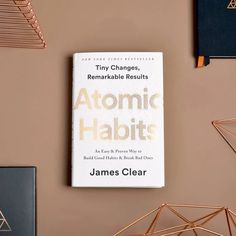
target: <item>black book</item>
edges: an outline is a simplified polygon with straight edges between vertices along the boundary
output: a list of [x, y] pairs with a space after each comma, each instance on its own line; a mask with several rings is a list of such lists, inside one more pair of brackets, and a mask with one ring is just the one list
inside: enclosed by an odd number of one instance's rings
[[36, 199], [36, 169], [33, 167], [0, 167], [0, 236], [36, 236], [36, 209], [35, 205]]
[[197, 47], [198, 67], [204, 66], [210, 63], [210, 58], [232, 58], [236, 57], [236, 0], [196, 0], [197, 6], [197, 31], [198, 45]]

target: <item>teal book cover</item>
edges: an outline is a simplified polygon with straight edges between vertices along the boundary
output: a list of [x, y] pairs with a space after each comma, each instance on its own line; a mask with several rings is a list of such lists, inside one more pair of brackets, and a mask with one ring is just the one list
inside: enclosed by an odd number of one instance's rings
[[0, 167], [0, 236], [36, 236], [36, 167]]
[[232, 58], [236, 57], [236, 0], [196, 0], [197, 20], [197, 47], [198, 67], [204, 66], [210, 63], [210, 58]]

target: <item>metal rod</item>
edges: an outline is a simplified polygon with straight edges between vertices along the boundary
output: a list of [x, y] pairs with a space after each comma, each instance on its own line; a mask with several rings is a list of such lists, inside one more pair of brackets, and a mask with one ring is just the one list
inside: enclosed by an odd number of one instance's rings
[[187, 226], [188, 228], [189, 224], [187, 222], [186, 224], [182, 224], [182, 225], [175, 226], [160, 230], [153, 232], [154, 233], [162, 233], [166, 231], [177, 229], [183, 227], [185, 228]]
[[147, 217], [160, 209], [162, 207], [159, 207], [149, 212], [143, 216], [137, 219], [127, 226], [119, 231], [115, 234], [112, 236], [116, 236], [120, 234], [124, 231], [131, 227], [143, 219]]
[[227, 209], [225, 209], [225, 213], [227, 221], [227, 223], [229, 231], [230, 236], [232, 236], [232, 232], [229, 219], [228, 213]]
[[236, 229], [236, 222], [234, 220], [232, 215], [229, 211], [228, 209], [229, 217], [230, 218], [232, 223], [233, 223], [235, 227]]
[[221, 127], [217, 126], [218, 125], [213, 124], [214, 126], [224, 139], [233, 150], [235, 153], [236, 151], [236, 150], [231, 143], [227, 138], [223, 132], [222, 133]]
[[153, 221], [148, 229], [146, 233], [153, 233], [156, 227], [158, 219], [159, 219], [161, 211], [162, 211], [163, 207], [162, 205], [161, 207], [157, 212], [157, 213]]
[[[236, 214], [229, 209], [224, 207], [205, 206], [189, 205], [164, 204], [162, 206], [156, 209], [141, 217], [137, 220], [133, 222], [129, 225], [122, 229], [117, 233], [112, 236], [117, 236], [123, 232], [127, 229], [139, 222], [139, 221], [144, 219], [152, 213], [157, 212], [149, 227], [147, 232], [143, 234], [136, 234], [136, 236], [149, 236], [159, 234], [159, 236], [166, 236], [175, 235], [179, 236], [185, 232], [191, 231], [197, 236], [198, 234], [198, 229], [218, 236], [224, 236], [221, 234], [211, 230], [204, 227], [203, 226], [218, 215], [224, 212], [225, 218], [226, 216], [227, 225], [229, 232], [229, 236], [232, 236], [231, 221], [236, 228], [236, 223], [234, 219], [236, 216]], [[186, 223], [180, 225], [174, 226], [159, 230], [154, 231], [155, 226], [160, 218], [162, 211], [165, 208], [169, 209], [176, 217], [181, 219]], [[194, 220], [190, 220], [174, 209], [171, 206], [178, 208], [182, 207], [207, 209], [215, 210], [215, 211]]]
[[220, 209], [223, 207], [217, 206], [212, 206], [198, 205], [185, 204], [183, 205], [173, 204], [169, 204], [167, 205], [173, 207], [177, 207], [184, 208], [182, 207], [187, 208], [197, 208], [212, 209]]

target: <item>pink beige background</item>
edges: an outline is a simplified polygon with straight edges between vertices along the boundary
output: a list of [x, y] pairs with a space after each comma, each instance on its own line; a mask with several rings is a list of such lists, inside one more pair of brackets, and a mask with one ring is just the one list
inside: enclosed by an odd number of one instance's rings
[[[236, 168], [236, 155], [222, 139], [210, 123], [215, 119], [235, 117], [236, 97], [235, 93], [236, 79], [235, 74], [236, 60], [213, 60], [209, 67], [195, 70], [193, 52], [194, 39], [193, 30], [193, 0], [172, 1], [158, 0], [69, 0], [34, 0], [33, 3], [48, 43], [48, 48], [44, 50], [33, 50], [0, 48], [0, 165], [34, 165], [38, 167], [38, 236], [86, 235], [109, 236], [130, 221], [164, 202], [205, 204], [229, 206], [236, 211]], [[80, 51], [164, 51], [165, 101], [165, 132], [166, 188], [159, 189], [72, 189], [69, 185], [70, 181], [70, 126], [71, 112], [70, 108], [71, 98], [71, 54]]]

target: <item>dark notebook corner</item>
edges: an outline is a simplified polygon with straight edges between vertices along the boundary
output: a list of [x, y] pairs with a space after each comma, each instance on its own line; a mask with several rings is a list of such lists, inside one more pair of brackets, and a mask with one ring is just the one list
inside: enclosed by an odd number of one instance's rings
[[36, 236], [36, 172], [36, 167], [0, 167], [0, 236]]
[[197, 0], [197, 8], [196, 6], [197, 14], [197, 67], [201, 67], [205, 66], [209, 64], [211, 58], [236, 58], [236, 0]]

